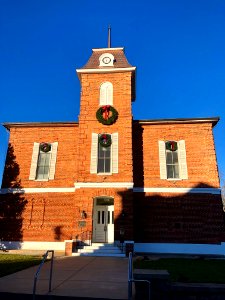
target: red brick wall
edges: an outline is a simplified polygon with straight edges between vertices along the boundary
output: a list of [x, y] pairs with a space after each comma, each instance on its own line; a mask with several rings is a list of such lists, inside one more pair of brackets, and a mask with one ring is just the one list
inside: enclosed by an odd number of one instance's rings
[[[35, 127], [12, 127], [10, 137], [10, 142], [13, 148], [14, 161], [17, 165], [17, 175], [8, 180], [3, 179], [4, 187], [23, 187], [27, 188], [54, 187], [73, 187], [75, 182], [132, 182], [134, 177], [135, 187], [219, 187], [219, 183], [211, 123], [141, 125], [135, 122], [132, 129], [131, 96], [131, 72], [108, 74], [81, 74], [81, 81], [82, 86], [79, 125]], [[120, 227], [125, 228], [125, 239], [133, 239], [133, 225], [134, 223], [136, 241], [149, 242], [191, 242], [214, 243], [219, 242], [222, 228], [222, 209], [220, 196], [204, 195], [194, 195], [148, 194], [134, 193], [134, 219], [133, 215], [133, 192], [125, 189], [95, 189], [79, 189], [72, 193], [47, 193], [6, 195], [2, 196], [6, 213], [1, 211], [2, 222], [3, 226], [1, 239], [5, 237], [10, 240], [41, 241], [61, 241], [79, 236], [83, 231], [92, 231], [92, 220], [94, 197], [99, 196], [110, 196], [114, 198], [115, 214], [115, 240], [120, 239]], [[119, 133], [119, 173], [105, 176], [90, 173], [91, 141], [91, 133]], [[188, 175], [188, 180], [169, 181], [160, 179], [158, 140], [185, 140], [186, 144]], [[58, 141], [58, 149], [56, 166], [55, 179], [47, 181], [30, 181], [29, 177], [33, 145], [34, 142], [55, 142]], [[110, 126], [102, 125], [96, 118], [96, 112], [99, 107], [99, 86], [105, 81], [113, 82], [114, 96], [113, 106], [117, 109], [119, 116], [115, 124]], [[82, 220], [80, 214], [83, 209], [87, 214], [86, 227], [81, 229], [77, 223]], [[15, 225], [7, 236], [7, 225], [13, 221]], [[126, 213], [122, 218], [122, 211]]]
[[[81, 78], [82, 91], [81, 96], [81, 101], [79, 121], [79, 157], [83, 157], [79, 160], [78, 171], [79, 176], [78, 180], [82, 182], [102, 182], [104, 177], [106, 177], [103, 181], [117, 182], [117, 181], [128, 182], [133, 182], [132, 159], [132, 125], [131, 102], [131, 72], [127, 72], [125, 73], [103, 74], [83, 74]], [[93, 174], [90, 174], [90, 163], [91, 141], [91, 136], [92, 132], [97, 133], [110, 133], [119, 132], [119, 173], [105, 176], [101, 176]], [[99, 91], [101, 83], [109, 80], [113, 85], [113, 105], [120, 115], [114, 124], [109, 126], [99, 123], [96, 117], [96, 112], [99, 107]]]
[[[78, 159], [77, 152], [78, 126], [74, 124], [66, 126], [44, 127], [12, 127], [10, 131], [10, 138], [9, 142], [12, 147], [13, 154], [15, 157], [14, 159], [18, 165], [19, 169], [19, 173], [17, 176], [16, 181], [19, 182], [20, 187], [24, 187], [28, 188], [35, 187], [39, 188], [42, 187], [73, 187], [77, 177], [77, 165]], [[33, 181], [29, 180], [30, 169], [34, 142], [58, 142], [58, 148], [56, 165], [55, 176], [55, 180], [45, 181]], [[5, 181], [3, 176], [3, 187], [9, 187], [13, 185], [13, 182]], [[14, 175], [13, 173], [12, 176], [11, 181], [15, 181]], [[11, 164], [11, 156], [7, 163]]]
[[[114, 198], [114, 214], [115, 240], [121, 238], [119, 233], [122, 226], [125, 230], [125, 235], [126, 239], [133, 239], [133, 227], [132, 192], [122, 189], [118, 190], [112, 189], [79, 189], [74, 193], [46, 193], [24, 194], [13, 194], [1, 195], [0, 218], [0, 236], [2, 240], [29, 241], [62, 241], [76, 238], [81, 239], [82, 234], [89, 231], [92, 232], [92, 222], [94, 199], [97, 196], [109, 196]], [[86, 226], [82, 228], [79, 227], [79, 221], [86, 221]], [[87, 219], [82, 219], [81, 213], [84, 209], [87, 215]], [[125, 217], [123, 217], [121, 213], [124, 209]]]
[[135, 239], [136, 242], [169, 243], [220, 243], [223, 239], [224, 234], [223, 213], [221, 199], [220, 195], [198, 194], [155, 194], [135, 193], [134, 197]]
[[[217, 166], [212, 129], [212, 123], [173, 124], [160, 124], [156, 125], [152, 124], [148, 124], [140, 125], [136, 123], [133, 129], [134, 176], [135, 186], [156, 187], [212, 187], [219, 188], [219, 182]], [[167, 140], [185, 140], [186, 146], [186, 151], [188, 175], [188, 180], [164, 180], [160, 179], [159, 158], [158, 140], [166, 141]]]

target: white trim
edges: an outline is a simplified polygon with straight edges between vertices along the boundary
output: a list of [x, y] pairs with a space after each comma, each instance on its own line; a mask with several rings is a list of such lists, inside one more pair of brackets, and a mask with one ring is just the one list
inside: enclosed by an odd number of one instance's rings
[[76, 72], [79, 73], [103, 73], [114, 72], [118, 72], [135, 71], [136, 69], [136, 67], [130, 67], [126, 68], [110, 68], [104, 69], [106, 68], [102, 69], [76, 69]]
[[[110, 53], [102, 53], [104, 54], [100, 55], [99, 60], [99, 66], [102, 67], [106, 67], [110, 66], [113, 67], [114, 65], [114, 56]], [[108, 64], [103, 61], [105, 57], [109, 57], [110, 58], [110, 62]]]
[[112, 161], [111, 170], [113, 174], [118, 173], [119, 163], [119, 159], [118, 148], [119, 144], [118, 140], [119, 136], [118, 137], [118, 132], [114, 133], [113, 132], [111, 136], [112, 138], [112, 148], [111, 146], [112, 153], [111, 157]]
[[65, 251], [65, 242], [67, 241], [59, 242], [49, 242], [39, 241], [41, 242], [33, 241], [22, 241], [24, 242], [16, 241], [0, 241], [0, 249], [13, 250], [45, 250], [45, 251], [50, 249], [53, 250]]
[[97, 167], [98, 151], [98, 134], [96, 133], [92, 133], [91, 151], [90, 166], [90, 173], [93, 174], [97, 174]]
[[100, 96], [99, 104], [100, 106], [107, 105], [113, 105], [113, 84], [107, 80], [100, 85], [99, 97]]
[[29, 180], [35, 180], [36, 178], [37, 165], [38, 161], [39, 152], [39, 148], [40, 144], [36, 142], [34, 142], [33, 147], [31, 163], [30, 170]]
[[125, 48], [123, 47], [120, 47], [116, 48], [97, 48], [91, 49], [94, 51], [92, 52], [99, 51], [114, 50], [122, 50]]
[[[153, 188], [133, 187], [133, 182], [102, 182], [98, 183], [92, 182], [80, 182], [78, 183], [74, 183], [75, 187], [71, 187], [37, 188], [6, 188], [0, 189], [0, 194], [31, 193], [68, 193], [75, 192], [76, 189], [83, 188], [122, 188], [133, 189], [133, 192], [138, 193], [144, 192], [155, 193], [187, 193], [210, 194], [221, 194], [221, 189], [219, 188], [162, 188]], [[104, 172], [102, 175], [106, 175]]]
[[136, 187], [132, 190], [135, 192], [141, 192], [160, 193], [192, 193], [209, 194], [221, 194], [221, 189], [219, 188], [164, 188], [148, 188]]
[[122, 188], [133, 189], [133, 182], [101, 182], [97, 183], [93, 182], [78, 182], [80, 183], [75, 183], [75, 187], [76, 189], [83, 188]]
[[57, 188], [53, 187], [55, 188], [7, 188], [0, 189], [0, 194], [13, 194], [20, 193], [18, 194], [29, 193], [66, 193], [75, 192], [75, 188], [73, 187], [61, 188]]
[[56, 166], [57, 154], [58, 142], [55, 142], [51, 144], [52, 146], [50, 163], [49, 168], [49, 174], [48, 176], [49, 180], [53, 180], [55, 176], [55, 170]]
[[160, 173], [160, 179], [167, 179], [167, 171], [166, 158], [165, 143], [166, 142], [158, 140], [160, 141], [158, 141], [159, 157]]
[[173, 243], [135, 243], [134, 247], [134, 251], [138, 253], [156, 253], [177, 254], [195, 254], [216, 255], [223, 255], [224, 257], [225, 249], [225, 244], [224, 242], [220, 244], [195, 244]]

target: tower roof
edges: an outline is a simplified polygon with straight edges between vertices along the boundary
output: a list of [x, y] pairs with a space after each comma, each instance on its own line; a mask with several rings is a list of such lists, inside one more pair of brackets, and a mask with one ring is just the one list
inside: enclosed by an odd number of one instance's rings
[[[120, 72], [131, 71], [135, 74], [136, 67], [133, 67], [128, 61], [125, 55], [123, 46], [119, 48], [106, 48], [92, 49], [92, 54], [89, 59], [87, 63], [82, 67], [81, 68], [76, 70], [79, 77], [80, 73], [98, 73], [105, 72], [103, 73], [112, 72]], [[113, 61], [111, 64], [107, 65], [102, 65], [100, 61], [102, 56], [107, 56], [108, 53], [112, 58], [113, 56]]]
[[100, 69], [111, 68], [113, 67], [104, 67], [99, 65], [99, 59], [101, 55], [105, 53], [109, 53], [113, 55], [114, 57], [114, 61], [113, 68], [127, 68], [131, 68], [132, 66], [128, 61], [126, 57], [124, 52], [124, 48], [100, 48], [98, 49], [92, 49], [92, 54], [88, 61], [81, 69]]
[[125, 55], [123, 46], [118, 48], [102, 48], [92, 49], [92, 54], [89, 59], [87, 63], [82, 67], [81, 68], [76, 70], [76, 71], [78, 75], [79, 79], [81, 79], [81, 74], [94, 73], [112, 73], [127, 72], [131, 72], [132, 74], [132, 95], [133, 102], [135, 99], [135, 73], [136, 67], [133, 67], [128, 61]]

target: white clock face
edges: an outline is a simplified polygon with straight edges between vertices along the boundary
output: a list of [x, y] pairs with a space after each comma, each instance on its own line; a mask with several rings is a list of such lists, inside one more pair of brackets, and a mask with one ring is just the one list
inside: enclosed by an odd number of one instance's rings
[[109, 64], [111, 62], [111, 58], [106, 56], [106, 58], [105, 56], [102, 60], [104, 64]]

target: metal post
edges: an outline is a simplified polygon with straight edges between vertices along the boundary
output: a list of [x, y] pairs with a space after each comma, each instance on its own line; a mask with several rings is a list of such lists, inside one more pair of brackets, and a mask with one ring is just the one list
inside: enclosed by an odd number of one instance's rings
[[50, 271], [49, 286], [49, 292], [51, 292], [52, 277], [53, 265], [54, 250], [50, 251], [52, 252], [51, 261]]
[[133, 267], [132, 254], [130, 251], [128, 261], [128, 300], [131, 300], [132, 298], [132, 290], [133, 274]]
[[44, 255], [42, 260], [34, 277], [33, 292], [33, 300], [35, 300], [36, 292], [36, 286], [38, 277], [40, 273], [42, 267], [44, 263], [48, 256], [49, 251], [50, 252], [52, 253], [51, 260], [50, 270], [49, 283], [49, 292], [51, 292], [52, 275], [53, 267], [54, 251], [55, 250], [48, 250]]

